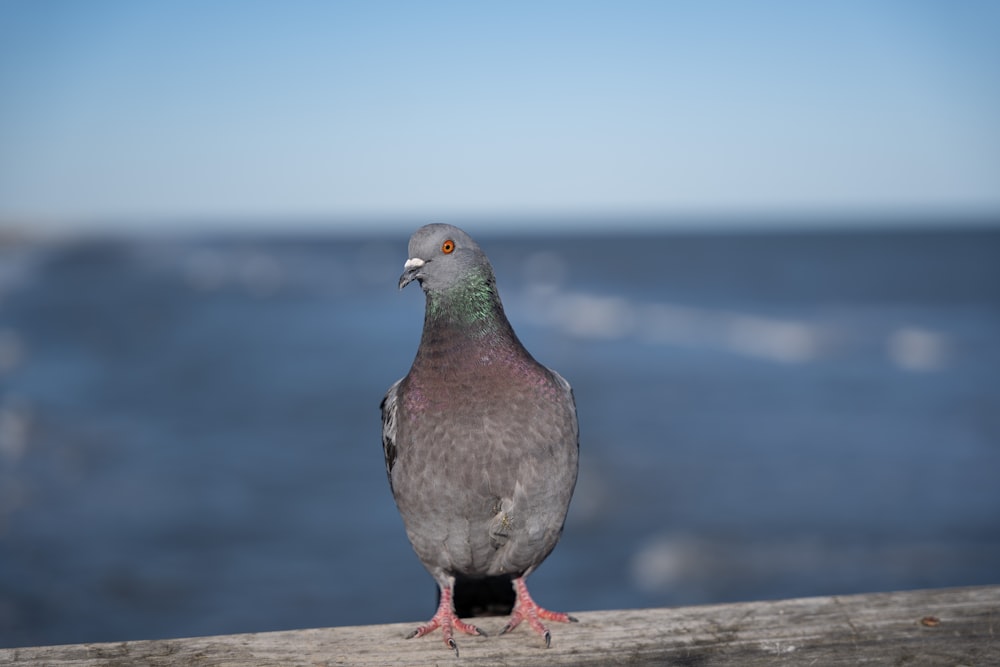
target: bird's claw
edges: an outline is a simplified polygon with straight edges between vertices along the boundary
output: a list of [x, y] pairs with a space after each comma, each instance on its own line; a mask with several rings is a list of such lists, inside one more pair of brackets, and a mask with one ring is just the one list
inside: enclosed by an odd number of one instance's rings
[[539, 606], [532, 600], [522, 579], [515, 579], [515, 585], [517, 600], [514, 609], [507, 623], [501, 631], [501, 635], [508, 633], [518, 626], [523, 620], [527, 620], [532, 629], [543, 638], [546, 648], [550, 647], [552, 635], [541, 619], [559, 622], [578, 622], [577, 618], [565, 613], [550, 611]]
[[488, 636], [485, 632], [475, 625], [463, 622], [456, 616], [450, 606], [450, 599], [442, 604], [435, 616], [427, 623], [420, 626], [407, 635], [406, 639], [423, 636], [441, 627], [443, 642], [458, 656], [459, 650], [456, 642], [453, 637], [453, 631], [457, 630], [469, 635]]

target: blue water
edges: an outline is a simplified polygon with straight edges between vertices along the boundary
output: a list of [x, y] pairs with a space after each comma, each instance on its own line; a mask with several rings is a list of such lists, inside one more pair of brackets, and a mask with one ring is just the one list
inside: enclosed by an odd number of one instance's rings
[[[494, 262], [508, 315], [528, 349], [574, 384], [581, 424], [581, 476], [562, 542], [531, 580], [534, 597], [549, 608], [571, 611], [1000, 583], [1000, 231], [517, 238], [480, 238]], [[407, 371], [420, 335], [423, 299], [417, 287], [396, 291], [407, 242], [403, 236], [371, 239], [301, 238], [144, 239], [0, 244], [0, 646], [105, 641], [421, 620], [433, 613], [434, 587], [408, 545], [384, 476], [378, 404], [386, 388]]]

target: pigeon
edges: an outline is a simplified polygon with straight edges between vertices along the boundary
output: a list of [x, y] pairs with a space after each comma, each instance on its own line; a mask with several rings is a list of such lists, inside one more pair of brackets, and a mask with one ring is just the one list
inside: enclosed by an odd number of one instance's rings
[[504, 314], [490, 260], [468, 234], [454, 226], [439, 223], [422, 226], [411, 237], [399, 289], [416, 280], [425, 292], [425, 316], [420, 343], [409, 373], [390, 387], [381, 404], [384, 455], [390, 487], [413, 549], [440, 589], [439, 607], [430, 621], [414, 630], [407, 638], [423, 636], [440, 627], [445, 645], [459, 654], [453, 631], [484, 636], [483, 630], [456, 617], [453, 599], [456, 582], [501, 577], [509, 579], [516, 597], [511, 614], [500, 635], [510, 631], [524, 621], [550, 645], [551, 635], [543, 621], [576, 622], [572, 616], [539, 607], [529, 595], [525, 580], [552, 551], [561, 535], [577, 477], [579, 444], [577, 413], [572, 389], [567, 381], [535, 360], [520, 342]]

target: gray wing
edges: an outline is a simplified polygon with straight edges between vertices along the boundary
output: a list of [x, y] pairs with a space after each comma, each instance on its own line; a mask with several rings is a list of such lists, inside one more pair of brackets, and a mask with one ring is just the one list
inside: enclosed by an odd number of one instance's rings
[[390, 486], [392, 490], [392, 477], [391, 472], [396, 460], [397, 451], [395, 443], [396, 437], [396, 422], [398, 389], [402, 380], [399, 380], [390, 387], [380, 405], [382, 421], [382, 440], [387, 474]]
[[517, 572], [523, 577], [531, 573], [549, 554], [558, 542], [577, 478], [579, 449], [579, 430], [573, 393], [570, 384], [555, 371], [546, 369], [558, 389], [562, 391], [561, 401], [545, 410], [544, 422], [537, 425], [551, 436], [558, 436], [558, 442], [553, 447], [535, 451], [521, 450], [513, 463], [509, 458], [505, 467], [513, 477], [507, 477], [495, 509], [497, 513], [489, 519], [488, 534], [493, 553], [488, 556], [490, 563], [489, 574]]
[[578, 422], [576, 418], [576, 409], [575, 396], [571, 386], [568, 381], [563, 378], [560, 374], [551, 368], [546, 368], [565, 392], [566, 396], [574, 414], [574, 422], [575, 436], [577, 449], [579, 449], [579, 431]]

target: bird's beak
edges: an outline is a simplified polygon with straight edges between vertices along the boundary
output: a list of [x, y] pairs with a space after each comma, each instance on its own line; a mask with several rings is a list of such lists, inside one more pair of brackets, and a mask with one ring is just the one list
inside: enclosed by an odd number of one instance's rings
[[426, 263], [426, 261], [419, 258], [408, 258], [404, 264], [404, 271], [399, 280], [399, 289], [403, 288], [415, 279], [420, 278], [419, 271]]

